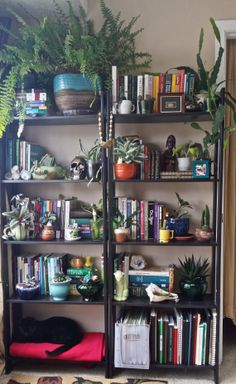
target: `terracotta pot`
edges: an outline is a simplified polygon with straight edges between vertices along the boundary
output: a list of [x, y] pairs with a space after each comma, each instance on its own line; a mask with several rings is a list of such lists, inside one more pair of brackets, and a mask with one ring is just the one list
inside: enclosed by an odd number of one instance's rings
[[52, 225], [45, 225], [42, 231], [41, 236], [42, 240], [48, 241], [56, 239], [55, 238], [55, 231]]
[[196, 228], [195, 232], [195, 236], [198, 241], [207, 242], [205, 241], [210, 241], [213, 237], [214, 234], [212, 229], [211, 228], [205, 229], [200, 228]]
[[118, 228], [114, 230], [115, 240], [118, 243], [122, 243], [128, 240], [129, 240], [130, 236], [130, 229], [128, 228]]
[[129, 163], [131, 164], [121, 163], [119, 164], [117, 163], [114, 164], [115, 175], [116, 179], [123, 179], [121, 180], [131, 179], [135, 178], [137, 173], [137, 163]]

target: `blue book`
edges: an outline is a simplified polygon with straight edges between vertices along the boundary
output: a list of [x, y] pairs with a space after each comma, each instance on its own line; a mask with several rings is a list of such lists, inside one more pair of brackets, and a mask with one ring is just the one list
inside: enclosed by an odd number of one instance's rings
[[129, 282], [132, 283], [145, 283], [162, 284], [169, 284], [169, 276], [165, 276], [147, 275], [129, 275]]

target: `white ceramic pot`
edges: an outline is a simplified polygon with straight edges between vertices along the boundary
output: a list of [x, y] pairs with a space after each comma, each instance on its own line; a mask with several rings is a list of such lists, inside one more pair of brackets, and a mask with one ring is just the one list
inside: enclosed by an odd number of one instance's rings
[[177, 158], [178, 166], [178, 170], [181, 171], [187, 171], [191, 169], [191, 158], [189, 157], [184, 157], [182, 158]]

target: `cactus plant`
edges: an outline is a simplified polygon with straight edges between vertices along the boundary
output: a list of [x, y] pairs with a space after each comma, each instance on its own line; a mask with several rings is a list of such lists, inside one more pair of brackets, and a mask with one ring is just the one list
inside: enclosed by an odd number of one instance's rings
[[206, 204], [204, 209], [202, 210], [201, 217], [201, 228], [196, 228], [195, 233], [195, 235], [198, 241], [208, 241], [212, 238], [214, 233], [213, 232], [212, 228], [210, 228], [210, 213], [208, 205]]
[[209, 229], [210, 225], [210, 214], [208, 205], [207, 204], [203, 210], [202, 209], [201, 224], [201, 228], [205, 230], [208, 229]]

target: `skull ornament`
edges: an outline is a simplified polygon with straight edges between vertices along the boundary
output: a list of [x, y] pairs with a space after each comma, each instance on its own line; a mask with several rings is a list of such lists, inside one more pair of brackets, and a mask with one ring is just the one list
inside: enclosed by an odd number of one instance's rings
[[73, 178], [73, 180], [82, 180], [86, 178], [87, 174], [87, 164], [86, 160], [82, 157], [81, 156], [77, 156], [71, 161], [71, 165], [70, 170], [72, 174]]

